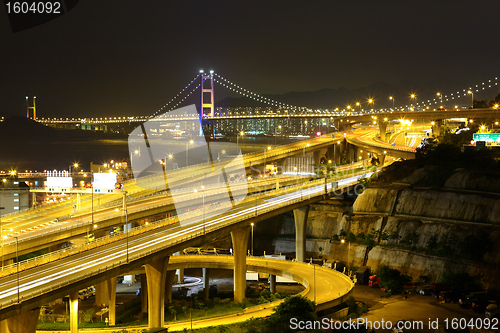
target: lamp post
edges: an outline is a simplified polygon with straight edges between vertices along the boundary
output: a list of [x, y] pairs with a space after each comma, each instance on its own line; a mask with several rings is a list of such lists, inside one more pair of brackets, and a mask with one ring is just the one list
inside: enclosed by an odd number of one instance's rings
[[390, 96], [389, 99], [392, 100], [393, 106], [393, 111], [395, 108], [395, 100], [393, 96]]
[[73, 163], [75, 164], [69, 165], [69, 176], [73, 175], [72, 174], [72, 167], [76, 168], [80, 165], [77, 163]]
[[372, 104], [373, 109], [374, 111], [374, 100], [370, 98], [368, 101], [368, 104]]
[[[349, 271], [350, 264], [349, 259], [350, 261], [350, 240], [348, 243], [348, 256], [347, 263], [348, 269]], [[345, 239], [342, 239], [341, 242], [343, 244], [345, 243]]]
[[254, 253], [254, 224], [252, 221], [251, 226], [251, 254], [253, 257]]
[[443, 106], [441, 105], [443, 105], [442, 98], [442, 94], [439, 92], [437, 92], [437, 95], [440, 99], [440, 110]]
[[268, 146], [267, 149], [264, 150], [264, 178], [266, 175], [266, 156], [267, 150], [271, 150], [271, 146]]
[[[277, 138], [277, 131], [275, 126], [275, 147], [277, 144], [277, 140], [276, 142]], [[281, 130], [281, 124], [280, 126], [279, 124], [277, 128]]]
[[359, 102], [356, 102], [356, 106], [359, 106], [360, 110], [358, 111], [361, 111], [361, 106]]
[[237, 133], [237, 146], [239, 143], [239, 137], [244, 135], [244, 132], [242, 131], [238, 133], [240, 134], [238, 135]]
[[18, 305], [20, 302], [20, 284], [19, 279], [20, 281], [19, 274], [19, 266], [18, 249], [18, 237], [16, 236], [13, 237], [16, 239], [16, 250], [17, 274], [17, 283]]
[[[202, 190], [202, 194], [203, 202], [202, 200], [203, 208], [203, 234], [205, 234], [205, 202], [204, 187], [203, 185], [201, 186]], [[194, 191], [196, 194], [197, 190], [197, 189], [195, 189]]]
[[471, 109], [472, 109], [474, 108], [473, 101], [474, 103], [473, 92], [472, 90], [468, 90], [468, 92], [466, 93], [471, 94]]
[[412, 100], [415, 100], [413, 101], [415, 104], [415, 110], [417, 110], [416, 103], [417, 103], [417, 99], [415, 94], [411, 94], [410, 96]]
[[127, 259], [127, 264], [129, 261], [129, 249], [128, 236], [129, 232], [128, 221], [128, 212], [127, 203], [126, 201], [128, 192], [127, 191], [123, 191], [123, 195], [124, 195], [123, 201], [125, 216], [125, 224], [124, 228], [126, 228], [126, 247], [127, 253], [126, 251]]
[[189, 144], [193, 144], [194, 142], [194, 140], [190, 140], [189, 142], [186, 142], [186, 168], [189, 164], [188, 155], [189, 148]]

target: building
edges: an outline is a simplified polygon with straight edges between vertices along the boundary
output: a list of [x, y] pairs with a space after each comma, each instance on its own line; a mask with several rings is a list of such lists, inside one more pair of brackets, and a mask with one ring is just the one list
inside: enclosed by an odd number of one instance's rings
[[30, 206], [30, 190], [29, 186], [24, 182], [20, 181], [16, 178], [8, 177], [2, 179], [0, 186], [0, 216], [20, 211], [24, 209], [28, 209]]

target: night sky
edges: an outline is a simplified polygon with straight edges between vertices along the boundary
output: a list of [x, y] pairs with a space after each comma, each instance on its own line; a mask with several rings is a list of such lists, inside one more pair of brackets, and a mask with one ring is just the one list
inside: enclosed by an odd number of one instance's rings
[[459, 81], [472, 85], [496, 77], [500, 71], [498, 34], [500, 30], [500, 0], [463, 1], [294, 1], [288, 0], [246, 1], [84, 0], [66, 14], [46, 24], [12, 34], [4, 7], [0, 9], [0, 113], [25, 114], [25, 96], [37, 96], [38, 117], [72, 117], [152, 115], [197, 75], [199, 69], [212, 70], [257, 93], [271, 94], [344, 87], [353, 89], [379, 82], [395, 84], [408, 79], [423, 84], [439, 82], [445, 92], [447, 83]]

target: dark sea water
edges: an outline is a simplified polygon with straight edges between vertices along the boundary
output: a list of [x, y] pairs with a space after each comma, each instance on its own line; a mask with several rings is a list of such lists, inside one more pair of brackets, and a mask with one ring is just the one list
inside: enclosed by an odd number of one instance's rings
[[120, 161], [128, 157], [128, 148], [126, 139], [119, 139], [115, 140], [93, 140], [71, 141], [53, 141], [21, 140], [6, 142], [0, 146], [0, 170], [7, 170], [16, 169], [20, 172], [27, 170], [38, 171], [58, 169], [59, 170], [67, 170], [70, 164], [78, 163], [82, 169], [86, 171], [90, 169], [90, 162], [97, 164], [107, 162], [111, 160]]

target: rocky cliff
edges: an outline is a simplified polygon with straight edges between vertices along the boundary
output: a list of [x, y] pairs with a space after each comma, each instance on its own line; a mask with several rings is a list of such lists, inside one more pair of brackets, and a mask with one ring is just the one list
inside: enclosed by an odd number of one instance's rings
[[[367, 265], [374, 271], [382, 264], [398, 269], [414, 278], [424, 275], [436, 282], [445, 271], [466, 272], [477, 277], [485, 287], [500, 288], [498, 264], [500, 260], [500, 174], [482, 173], [459, 169], [443, 170], [425, 166], [405, 173], [404, 177], [387, 181], [387, 177], [375, 181], [351, 204], [337, 199], [329, 200], [310, 206], [307, 229], [308, 240], [306, 249], [309, 257], [322, 257], [351, 263], [351, 267]], [[257, 229], [257, 248], [276, 253], [294, 253], [294, 224], [292, 214], [274, 220]], [[463, 255], [463, 244], [470, 244], [472, 239], [481, 233], [486, 234], [492, 242], [493, 248], [488, 250], [484, 256], [474, 258]], [[341, 234], [344, 239], [348, 233], [367, 235], [377, 230], [381, 231], [375, 234], [375, 243], [368, 247], [359, 239], [348, 244], [337, 240], [329, 241], [333, 236]]]

